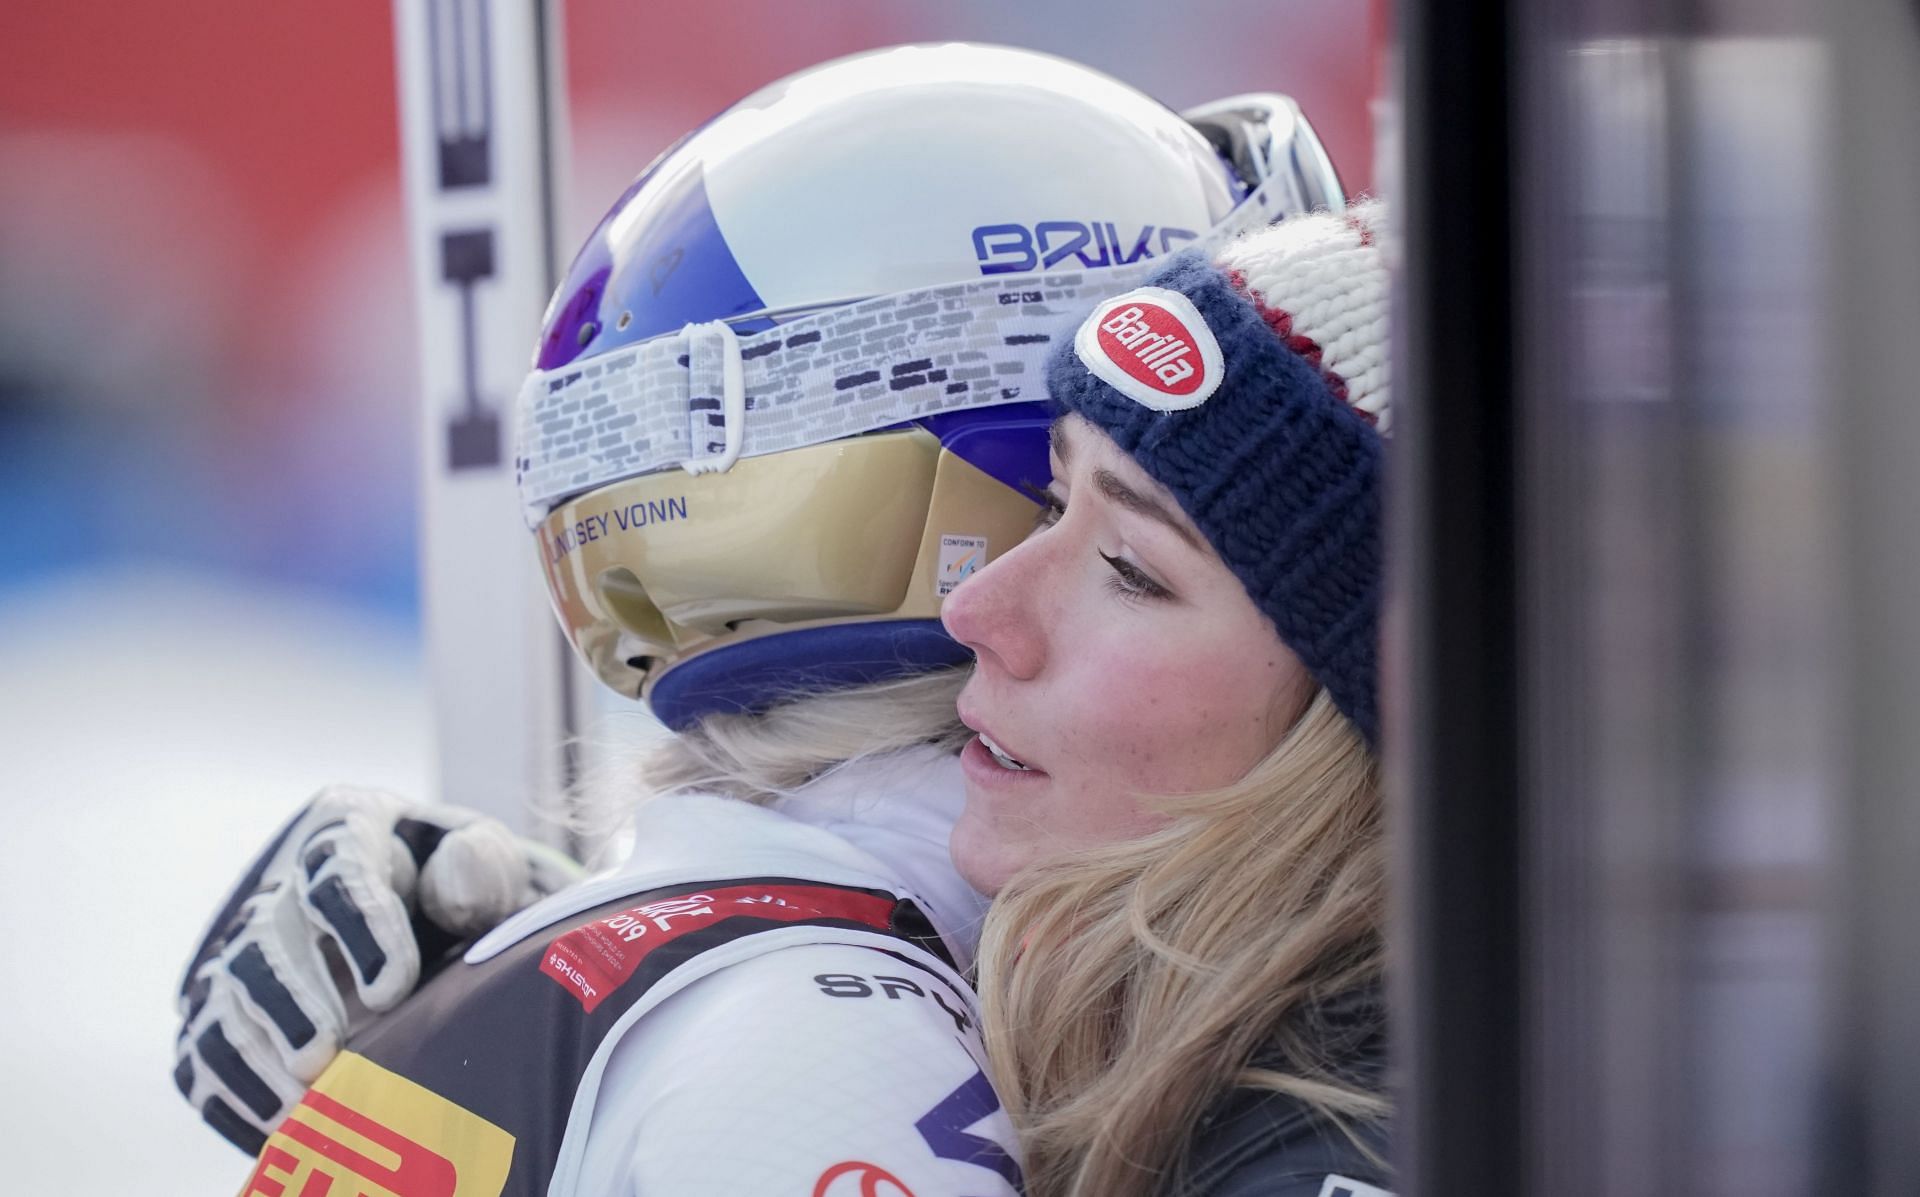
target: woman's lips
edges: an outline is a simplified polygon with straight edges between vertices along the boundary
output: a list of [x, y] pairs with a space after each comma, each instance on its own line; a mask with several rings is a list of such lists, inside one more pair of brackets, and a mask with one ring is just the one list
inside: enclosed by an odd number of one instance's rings
[[980, 740], [997, 763], [1011, 771], [1030, 771], [1030, 766], [1009, 753], [984, 733], [979, 733]]
[[979, 717], [977, 711], [963, 694], [957, 711], [962, 723], [975, 733], [962, 751], [962, 761], [969, 775], [988, 784], [1009, 784], [1014, 782], [1036, 780], [1047, 776], [1045, 770], [1024, 754], [1021, 747], [1010, 743]]
[[998, 760], [983, 734], [977, 734], [966, 742], [961, 754], [962, 771], [970, 781], [983, 786], [999, 789], [1028, 786], [1044, 780], [1049, 776], [1035, 767], [1012, 768]]

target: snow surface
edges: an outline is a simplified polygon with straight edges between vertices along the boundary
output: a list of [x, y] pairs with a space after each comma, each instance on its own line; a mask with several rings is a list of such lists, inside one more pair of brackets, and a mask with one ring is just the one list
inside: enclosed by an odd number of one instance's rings
[[88, 1197], [134, 1190], [157, 1195], [237, 1193], [250, 1163], [200, 1123], [171, 1082], [179, 973], [217, 902], [259, 845], [306, 795], [328, 781], [355, 781], [424, 794], [429, 763], [428, 724], [417, 639], [410, 629], [302, 594], [160, 568], [125, 567], [64, 577], [0, 594], [0, 928], [6, 983], [0, 990], [0, 1054], [9, 1082], [0, 1092], [0, 1142], [9, 1161], [6, 1191]]

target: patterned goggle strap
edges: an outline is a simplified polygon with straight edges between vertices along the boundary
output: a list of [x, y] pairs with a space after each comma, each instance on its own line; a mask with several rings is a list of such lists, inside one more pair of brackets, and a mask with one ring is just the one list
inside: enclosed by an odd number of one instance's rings
[[[695, 325], [585, 362], [530, 374], [517, 402], [517, 477], [528, 527], [536, 527], [560, 501], [626, 478], [677, 466], [694, 473], [725, 471], [738, 460], [853, 436], [930, 415], [1042, 397], [1045, 359], [1054, 336], [1073, 333], [1064, 323], [1098, 300], [1138, 285], [1167, 263], [1163, 256], [1103, 268], [992, 277], [877, 297], [801, 317], [760, 333], [738, 334], [724, 322]], [[1242, 232], [1268, 223], [1297, 206], [1285, 178], [1275, 176], [1256, 189], [1191, 247], [1207, 252]]]

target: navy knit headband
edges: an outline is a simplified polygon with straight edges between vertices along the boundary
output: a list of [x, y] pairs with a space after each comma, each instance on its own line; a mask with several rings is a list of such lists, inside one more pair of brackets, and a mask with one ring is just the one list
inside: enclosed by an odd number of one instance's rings
[[1048, 384], [1052, 400], [1099, 427], [1172, 494], [1301, 661], [1371, 745], [1377, 743], [1377, 641], [1382, 579], [1382, 433], [1389, 419], [1386, 347], [1387, 272], [1373, 237], [1382, 206], [1368, 203], [1343, 216], [1323, 214], [1286, 221], [1229, 245], [1214, 263], [1193, 252], [1176, 258], [1145, 287], [1101, 303], [1048, 362]]

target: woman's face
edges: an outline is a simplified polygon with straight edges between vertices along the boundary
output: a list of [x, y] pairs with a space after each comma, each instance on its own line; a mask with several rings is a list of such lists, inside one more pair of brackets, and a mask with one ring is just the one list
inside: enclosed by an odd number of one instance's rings
[[977, 733], [961, 754], [968, 800], [950, 841], [957, 869], [975, 888], [990, 895], [1027, 864], [1153, 831], [1166, 821], [1134, 797], [1218, 788], [1238, 780], [1270, 750], [1312, 697], [1312, 679], [1174, 500], [1109, 439], [1080, 417], [1067, 417], [1054, 425], [1050, 504], [1033, 536], [959, 586], [945, 601], [943, 620], [950, 634], [977, 653], [978, 664], [958, 703], [961, 719]]

